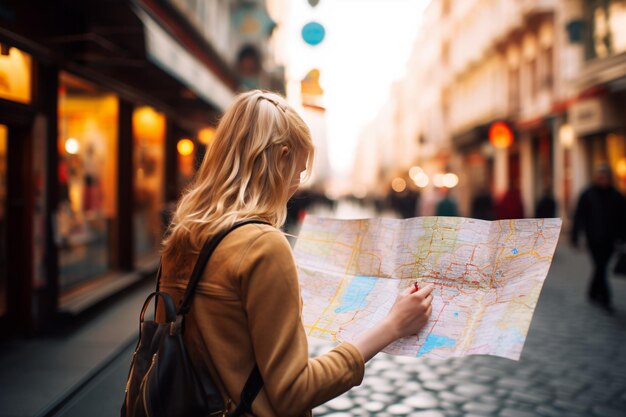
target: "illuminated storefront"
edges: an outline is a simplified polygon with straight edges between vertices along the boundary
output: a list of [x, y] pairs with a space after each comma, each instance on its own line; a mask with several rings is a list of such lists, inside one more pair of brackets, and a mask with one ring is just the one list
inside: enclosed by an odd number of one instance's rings
[[621, 192], [626, 193], [626, 111], [626, 78], [623, 69], [626, 64], [626, 0], [588, 0], [583, 3], [584, 44], [586, 62], [576, 80], [581, 98], [570, 107], [568, 116], [576, 138], [573, 149], [583, 152], [586, 164], [585, 175], [574, 175], [574, 179], [578, 179], [575, 188], [579, 191], [592, 180], [594, 168], [601, 164], [609, 164], [612, 170], [615, 185]]
[[59, 200], [57, 216], [60, 280], [60, 291], [66, 291], [90, 278], [96, 277], [115, 268], [113, 226], [117, 218], [116, 205], [118, 98], [114, 95], [78, 78], [62, 73], [60, 77], [59, 99], [59, 136], [58, 140], [59, 160], [58, 174], [59, 188]]
[[154, 254], [159, 249], [162, 236], [162, 211], [164, 207], [164, 160], [166, 125], [165, 115], [148, 106], [142, 106], [135, 109], [133, 113], [133, 161], [134, 183], [133, 235], [135, 263], [140, 263], [144, 257]]
[[589, 165], [592, 169], [600, 164], [609, 163], [613, 174], [614, 184], [622, 193], [626, 193], [626, 136], [622, 134], [612, 132], [607, 134], [591, 137], [588, 143], [589, 153]]
[[[35, 169], [23, 174], [22, 169], [29, 164], [38, 152], [30, 147], [38, 143], [33, 137], [37, 132], [32, 116], [33, 102], [33, 70], [34, 62], [31, 55], [20, 49], [0, 42], [0, 211], [0, 329], [13, 327], [28, 291], [37, 284], [34, 274], [38, 272], [38, 259], [34, 250], [34, 240], [41, 236], [35, 225], [37, 218], [35, 208], [39, 201], [35, 193], [43, 188], [43, 182], [35, 183], [35, 177], [42, 171]], [[29, 227], [33, 229], [31, 241], [25, 239], [23, 229]]]
[[[210, 143], [211, 129], [199, 135], [199, 131], [213, 124], [234, 96], [238, 80], [234, 71], [217, 54], [205, 53], [211, 45], [189, 32], [190, 28], [170, 15], [170, 10], [155, 2], [149, 4], [74, 2], [59, 10], [40, 0], [34, 5], [49, 12], [46, 20], [32, 13], [33, 4], [14, 1], [0, 17], [0, 164], [0, 330], [5, 334], [35, 335], [56, 326], [58, 317], [78, 316], [145, 279], [152, 278], [157, 266], [164, 225], [182, 190], [192, 178], [204, 147], [197, 142]], [[84, 16], [86, 28], [107, 28], [106, 33], [98, 33], [98, 42], [76, 32], [75, 16]]]

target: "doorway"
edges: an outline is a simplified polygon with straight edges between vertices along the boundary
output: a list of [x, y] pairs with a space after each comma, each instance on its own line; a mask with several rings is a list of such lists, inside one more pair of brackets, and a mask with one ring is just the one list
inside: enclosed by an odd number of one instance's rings
[[29, 333], [32, 322], [31, 312], [32, 272], [32, 198], [31, 124], [15, 124], [0, 120], [0, 328], [2, 334]]

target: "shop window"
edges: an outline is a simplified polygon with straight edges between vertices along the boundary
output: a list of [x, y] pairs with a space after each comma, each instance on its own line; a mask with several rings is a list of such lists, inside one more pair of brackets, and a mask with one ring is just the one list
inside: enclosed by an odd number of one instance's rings
[[588, 19], [587, 23], [591, 29], [587, 36], [586, 50], [588, 59], [598, 58], [602, 58], [621, 53], [626, 51], [626, 0], [589, 0], [584, 3]]
[[613, 1], [610, 6], [609, 13], [609, 23], [611, 34], [611, 45], [612, 53], [617, 54], [626, 51], [626, 0], [622, 0], [620, 1]]
[[7, 205], [7, 160], [7, 138], [8, 134], [6, 125], [0, 125], [0, 317], [6, 316], [7, 310], [7, 306], [8, 302], [7, 297], [7, 233], [6, 209]]
[[31, 102], [31, 56], [18, 49], [4, 44], [0, 44], [0, 98], [27, 104]]
[[58, 149], [59, 155], [58, 178], [60, 191], [56, 227], [59, 249], [60, 287], [63, 292], [115, 268], [114, 227], [117, 220], [117, 152], [118, 100], [116, 96], [76, 77], [62, 73], [60, 79], [58, 111], [59, 115], [59, 126]]
[[606, 136], [606, 152], [607, 158], [612, 170], [614, 179], [614, 184], [622, 193], [626, 193], [626, 136], [621, 134], [611, 133]]
[[155, 254], [158, 250], [162, 236], [162, 215], [164, 196], [164, 173], [165, 116], [150, 107], [145, 106], [135, 109], [133, 116], [133, 127], [134, 147], [133, 152], [134, 192], [134, 247], [135, 261], [139, 262], [147, 255]]

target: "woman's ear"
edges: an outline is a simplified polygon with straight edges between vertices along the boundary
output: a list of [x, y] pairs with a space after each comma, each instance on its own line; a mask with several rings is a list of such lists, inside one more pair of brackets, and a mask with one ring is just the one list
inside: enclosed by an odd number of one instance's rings
[[285, 145], [283, 145], [281, 149], [281, 158], [285, 157], [289, 152], [289, 148]]

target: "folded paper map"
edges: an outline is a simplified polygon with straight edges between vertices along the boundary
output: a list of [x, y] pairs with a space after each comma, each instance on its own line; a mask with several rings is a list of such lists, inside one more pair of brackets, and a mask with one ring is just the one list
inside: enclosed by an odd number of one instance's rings
[[351, 341], [385, 317], [399, 294], [416, 282], [421, 286], [434, 283], [432, 316], [417, 335], [401, 339], [386, 347], [384, 352], [397, 355], [439, 358], [445, 358], [476, 354], [495, 355], [515, 360], [519, 359], [537, 301], [554, 253], [561, 227], [561, 219], [531, 219], [488, 221], [464, 218], [442, 217], [421, 217], [402, 220], [381, 218], [360, 220], [339, 220], [306, 216], [294, 249], [304, 304], [303, 319], [307, 335], [334, 341]]

